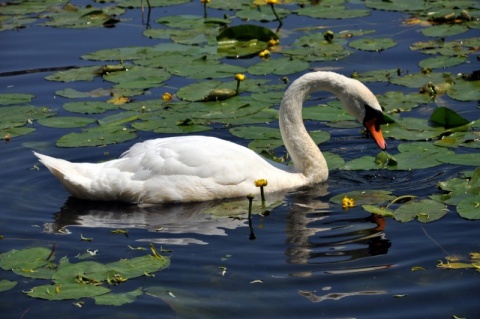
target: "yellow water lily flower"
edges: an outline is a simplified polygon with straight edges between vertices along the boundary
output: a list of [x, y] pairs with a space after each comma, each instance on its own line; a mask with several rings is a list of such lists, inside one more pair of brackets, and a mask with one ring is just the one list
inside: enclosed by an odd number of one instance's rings
[[271, 54], [269, 50], [265, 49], [266, 50], [261, 51], [259, 54], [260, 57], [264, 58], [268, 58]]
[[244, 81], [246, 78], [247, 77], [243, 74], [240, 73], [236, 74], [235, 75], [235, 80], [240, 81]]
[[256, 187], [263, 187], [268, 185], [268, 181], [265, 179], [258, 179], [260, 180], [255, 180], [255, 182], [254, 182]]
[[355, 203], [353, 198], [348, 198], [346, 195], [342, 200], [342, 207], [345, 208], [354, 207]]
[[172, 100], [172, 95], [169, 93], [167, 92], [162, 95], [162, 100], [164, 101], [168, 101]]

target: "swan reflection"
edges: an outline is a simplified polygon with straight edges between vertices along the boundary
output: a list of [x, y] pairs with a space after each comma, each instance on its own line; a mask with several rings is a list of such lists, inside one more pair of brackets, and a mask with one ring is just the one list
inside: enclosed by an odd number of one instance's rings
[[[328, 200], [327, 185], [323, 184], [299, 190], [289, 194], [281, 193], [268, 195], [265, 210], [274, 209], [273, 214], [285, 214], [285, 230], [287, 237], [287, 247], [285, 253], [289, 264], [313, 264], [332, 265], [332, 269], [328, 268], [322, 271], [331, 272], [338, 271], [338, 263], [387, 253], [391, 243], [385, 236], [385, 219], [379, 216], [359, 214], [352, 211], [337, 211]], [[242, 199], [182, 204], [166, 204], [146, 206], [84, 201], [70, 197], [59, 212], [55, 213], [53, 222], [45, 224], [45, 232], [52, 233], [68, 232], [68, 226], [108, 228], [143, 229], [164, 234], [188, 234], [193, 237], [178, 238], [147, 238], [139, 240], [159, 243], [180, 245], [193, 244], [207, 244], [204, 237], [200, 239], [196, 235], [226, 236], [228, 230], [250, 226], [250, 240], [263, 236], [261, 229], [256, 229], [257, 234], [254, 233], [256, 219], [248, 221], [248, 199]], [[258, 213], [260, 205], [253, 209]], [[298, 276], [305, 275], [299, 272]]]

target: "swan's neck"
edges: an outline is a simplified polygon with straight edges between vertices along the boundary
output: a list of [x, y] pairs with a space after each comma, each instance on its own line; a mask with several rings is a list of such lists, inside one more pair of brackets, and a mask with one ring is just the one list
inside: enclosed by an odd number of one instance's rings
[[322, 182], [328, 179], [328, 169], [326, 161], [320, 150], [308, 133], [303, 122], [302, 111], [302, 107], [305, 100], [310, 93], [321, 90], [328, 91], [336, 95], [341, 99], [344, 95], [346, 88], [343, 77], [331, 72], [316, 72], [307, 74], [292, 83], [290, 87], [286, 91], [279, 110], [279, 123], [282, 136], [285, 146], [297, 171], [303, 173], [308, 180], [312, 183]]

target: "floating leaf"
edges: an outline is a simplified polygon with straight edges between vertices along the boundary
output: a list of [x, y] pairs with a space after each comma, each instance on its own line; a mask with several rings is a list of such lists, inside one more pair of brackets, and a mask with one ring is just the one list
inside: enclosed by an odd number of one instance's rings
[[256, 39], [267, 43], [270, 39], [278, 40], [278, 35], [274, 32], [267, 28], [261, 26], [245, 24], [243, 25], [235, 26], [224, 29], [217, 37], [218, 41], [232, 40], [245, 41]]
[[454, 111], [448, 108], [444, 107], [437, 107], [434, 111], [430, 117], [429, 120], [431, 123], [448, 128], [456, 127], [466, 125], [470, 123], [469, 121]]
[[64, 82], [83, 81], [91, 81], [98, 76], [98, 72], [99, 66], [90, 66], [88, 67], [72, 68], [72, 69], [60, 71], [54, 73], [50, 75], [45, 77], [45, 79], [52, 81]]
[[137, 289], [129, 292], [123, 293], [109, 293], [94, 297], [96, 305], [100, 305], [119, 306], [130, 303], [134, 302], [137, 298], [139, 296], [143, 294], [142, 288], [137, 288]]
[[288, 58], [282, 58], [272, 59], [260, 62], [248, 68], [248, 73], [255, 75], [275, 74], [278, 75], [287, 75], [299, 72], [306, 70], [310, 67], [309, 63], [301, 60]]
[[52, 117], [48, 118], [40, 119], [38, 121], [39, 124], [49, 127], [58, 128], [76, 128], [83, 127], [96, 122], [96, 120], [91, 118], [83, 117]]
[[368, 205], [381, 204], [390, 201], [396, 197], [392, 195], [390, 191], [380, 190], [367, 190], [365, 191], [353, 191], [345, 193], [340, 194], [335, 196], [330, 199], [331, 202], [341, 205], [343, 198], [345, 197], [354, 199], [356, 205]]
[[456, 208], [457, 211], [461, 217], [468, 219], [480, 219], [480, 195], [475, 195], [477, 196], [470, 196], [464, 199], [460, 202]]
[[369, 51], [382, 51], [393, 47], [397, 45], [397, 44], [393, 39], [387, 38], [360, 38], [362, 39], [355, 40], [349, 43], [349, 45], [353, 48], [360, 50]]
[[463, 101], [476, 101], [480, 100], [480, 80], [474, 81], [469, 81], [460, 79], [456, 79], [454, 84], [447, 92], [448, 96], [456, 100]]
[[78, 147], [101, 146], [110, 144], [119, 143], [136, 138], [137, 136], [132, 129], [128, 129], [122, 126], [113, 126], [107, 125], [84, 130], [78, 133], [73, 132], [63, 136], [57, 140], [56, 145], [59, 147]]
[[120, 88], [137, 89], [144, 89], [154, 87], [159, 85], [170, 78], [170, 74], [164, 70], [155, 68], [144, 67], [138, 66], [133, 66], [127, 70], [123, 71], [116, 72], [109, 74], [103, 76], [104, 79], [111, 82], [117, 83], [116, 87]]
[[458, 165], [476, 166], [480, 166], [480, 156], [476, 153], [470, 153], [468, 154], [456, 154], [453, 156], [451, 156], [443, 158], [439, 158], [438, 160], [444, 163]]
[[20, 250], [12, 250], [8, 252], [0, 254], [0, 267], [5, 270], [9, 270], [16, 269], [28, 271], [29, 270], [34, 270], [46, 265], [50, 262], [47, 259], [51, 252], [51, 250], [43, 247], [36, 247]]
[[469, 30], [468, 26], [457, 24], [442, 24], [440, 25], [435, 25], [428, 28], [422, 29], [422, 31], [423, 35], [431, 37], [447, 37], [460, 34], [465, 32]]
[[1, 281], [0, 279], [0, 292], [6, 291], [11, 289], [17, 285], [17, 282], [15, 281], [6, 280], [2, 279]]
[[433, 69], [436, 68], [445, 68], [455, 66], [463, 63], [467, 61], [467, 58], [463, 56], [456, 57], [446, 56], [436, 56], [438, 57], [433, 57], [425, 59], [419, 62], [419, 66], [422, 68], [429, 68]]
[[442, 203], [432, 200], [425, 199], [417, 202], [409, 202], [401, 206], [395, 210], [394, 214], [394, 218], [399, 221], [403, 222], [407, 222], [417, 218], [417, 220], [423, 223], [430, 222], [437, 220], [441, 218], [446, 215], [448, 211]]
[[315, 18], [330, 19], [344, 19], [364, 17], [370, 15], [370, 10], [360, 9], [349, 9], [342, 5], [330, 5], [332, 4], [325, 5], [321, 5], [322, 1], [321, 3], [309, 6], [305, 6], [295, 11], [299, 15], [307, 16]]
[[102, 113], [109, 110], [115, 110], [119, 107], [111, 103], [101, 102], [96, 102], [88, 101], [86, 102], [69, 102], [64, 104], [63, 107], [65, 110], [76, 113], [95, 114]]
[[17, 93], [19, 94], [0, 94], [0, 105], [6, 105], [21, 104], [30, 102], [35, 96], [30, 94], [23, 94]]
[[108, 288], [91, 284], [79, 284], [75, 283], [65, 284], [67, 283], [59, 285], [60, 284], [38, 286], [31, 289], [31, 291], [27, 292], [27, 295], [31, 297], [36, 298], [51, 300], [61, 300], [78, 299], [88, 297], [92, 297], [105, 294], [111, 291]]
[[393, 211], [389, 209], [384, 207], [380, 207], [372, 205], [362, 205], [362, 208], [368, 212], [381, 216], [388, 217], [392, 217], [394, 216], [394, 212]]

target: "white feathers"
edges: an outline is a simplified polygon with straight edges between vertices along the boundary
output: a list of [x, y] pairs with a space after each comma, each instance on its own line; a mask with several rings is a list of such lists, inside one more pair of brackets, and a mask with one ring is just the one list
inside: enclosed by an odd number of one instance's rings
[[111, 201], [115, 200], [138, 203], [194, 202], [243, 196], [258, 192], [254, 184], [255, 179], [268, 179], [267, 192], [273, 192], [325, 181], [328, 177], [328, 170], [324, 157], [305, 129], [301, 115], [303, 101], [312, 91], [324, 89], [338, 95], [348, 94], [340, 99], [344, 102], [354, 103], [347, 108], [359, 121], [366, 112], [362, 108], [367, 99], [372, 107], [379, 107], [374, 95], [359, 82], [331, 72], [315, 72], [304, 75], [293, 83], [286, 92], [279, 111], [280, 127], [283, 139], [294, 165], [286, 166], [268, 161], [249, 149], [231, 142], [211, 137], [199, 136], [186, 136], [155, 139], [135, 144], [118, 159], [98, 164], [84, 163], [74, 163], [34, 153], [72, 195], [81, 199]]

